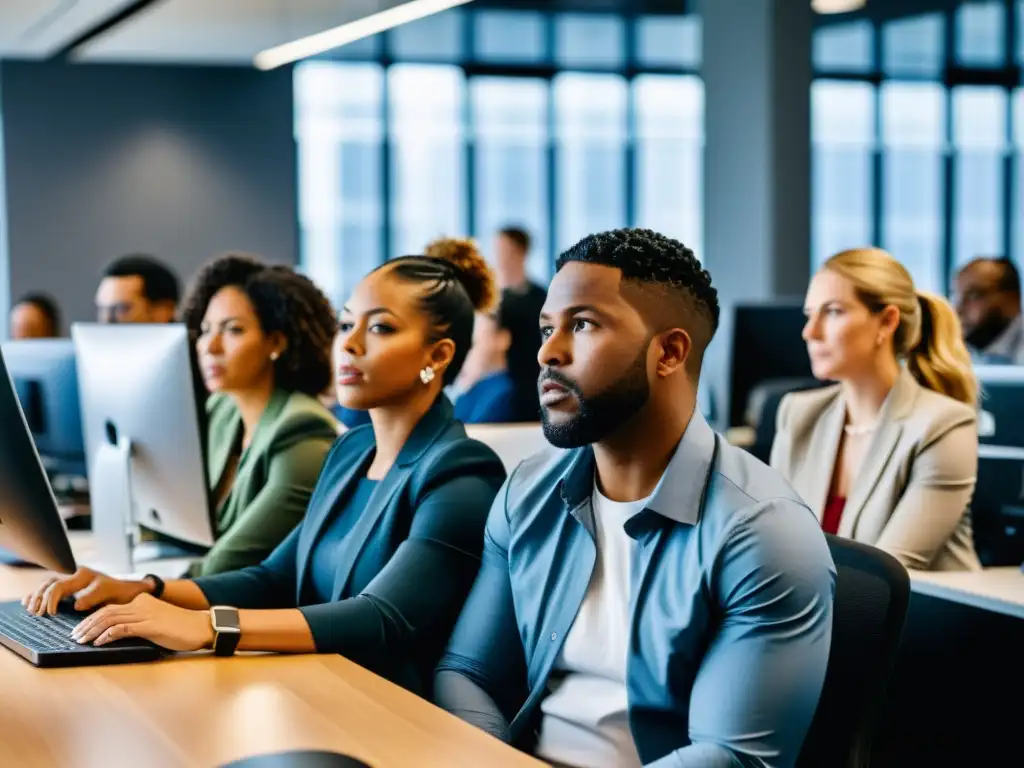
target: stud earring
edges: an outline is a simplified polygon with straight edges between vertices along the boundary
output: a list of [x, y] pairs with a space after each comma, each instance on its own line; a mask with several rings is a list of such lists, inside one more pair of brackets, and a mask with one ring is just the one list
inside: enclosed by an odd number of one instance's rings
[[430, 384], [435, 376], [435, 372], [433, 368], [426, 366], [421, 371], [419, 375], [421, 380], [424, 385]]
[[276, 362], [280, 356], [279, 352], [275, 351], [270, 354], [270, 360], [274, 362]]

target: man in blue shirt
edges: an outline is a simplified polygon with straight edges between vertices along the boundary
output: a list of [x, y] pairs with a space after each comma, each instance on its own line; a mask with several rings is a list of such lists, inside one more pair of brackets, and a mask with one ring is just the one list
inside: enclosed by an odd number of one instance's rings
[[554, 447], [521, 463], [495, 500], [486, 529], [484, 563], [436, 677], [435, 700], [457, 715], [555, 765], [594, 768], [644, 765], [665, 768], [794, 765], [820, 697], [830, 645], [835, 572], [823, 534], [811, 511], [777, 473], [714, 434], [694, 405], [702, 358], [720, 318], [717, 294], [693, 253], [680, 243], [650, 231], [632, 229], [589, 236], [561, 256], [541, 317], [540, 388], [544, 434]]

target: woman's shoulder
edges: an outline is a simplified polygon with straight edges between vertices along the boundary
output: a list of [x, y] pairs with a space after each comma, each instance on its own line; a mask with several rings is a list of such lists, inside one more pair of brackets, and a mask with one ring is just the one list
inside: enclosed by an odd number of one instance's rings
[[955, 428], [977, 423], [978, 413], [976, 408], [941, 393], [921, 387], [908, 416], [907, 420], [916, 426], [918, 431], [925, 437], [937, 437]]
[[815, 421], [839, 396], [841, 387], [837, 384], [823, 387], [791, 392], [784, 395], [780, 402], [779, 409], [779, 422], [785, 420], [787, 424], [799, 424], [808, 420]]
[[275, 427], [279, 433], [304, 433], [310, 436], [324, 436], [333, 439], [339, 434], [339, 422], [331, 412], [315, 398], [300, 392], [289, 393], [276, 421]]
[[502, 462], [493, 449], [479, 440], [468, 437], [461, 422], [453, 421], [416, 463], [413, 481], [420, 485], [432, 485], [440, 481], [462, 476], [476, 476], [488, 481], [496, 481], [496, 488], [504, 481], [506, 472]]

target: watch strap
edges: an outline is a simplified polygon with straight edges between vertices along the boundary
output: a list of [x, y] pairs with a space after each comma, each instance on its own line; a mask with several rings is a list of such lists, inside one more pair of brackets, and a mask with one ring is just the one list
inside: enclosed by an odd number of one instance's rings
[[152, 580], [154, 587], [153, 586], [152, 596], [158, 599], [162, 598], [165, 588], [165, 581], [155, 574], [147, 574], [143, 579], [143, 581], [148, 580]]

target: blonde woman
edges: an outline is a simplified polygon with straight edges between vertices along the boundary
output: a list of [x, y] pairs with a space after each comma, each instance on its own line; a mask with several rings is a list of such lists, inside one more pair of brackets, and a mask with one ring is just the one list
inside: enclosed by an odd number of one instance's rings
[[884, 250], [870, 248], [844, 251], [829, 259], [811, 281], [805, 301], [807, 320], [803, 333], [816, 378], [839, 382], [833, 387], [788, 395], [780, 406], [770, 464], [784, 475], [817, 514], [825, 531], [883, 548], [910, 569], [979, 570], [968, 510], [976, 479], [978, 444], [976, 422], [977, 385], [955, 312], [944, 298], [917, 291], [907, 270]]

